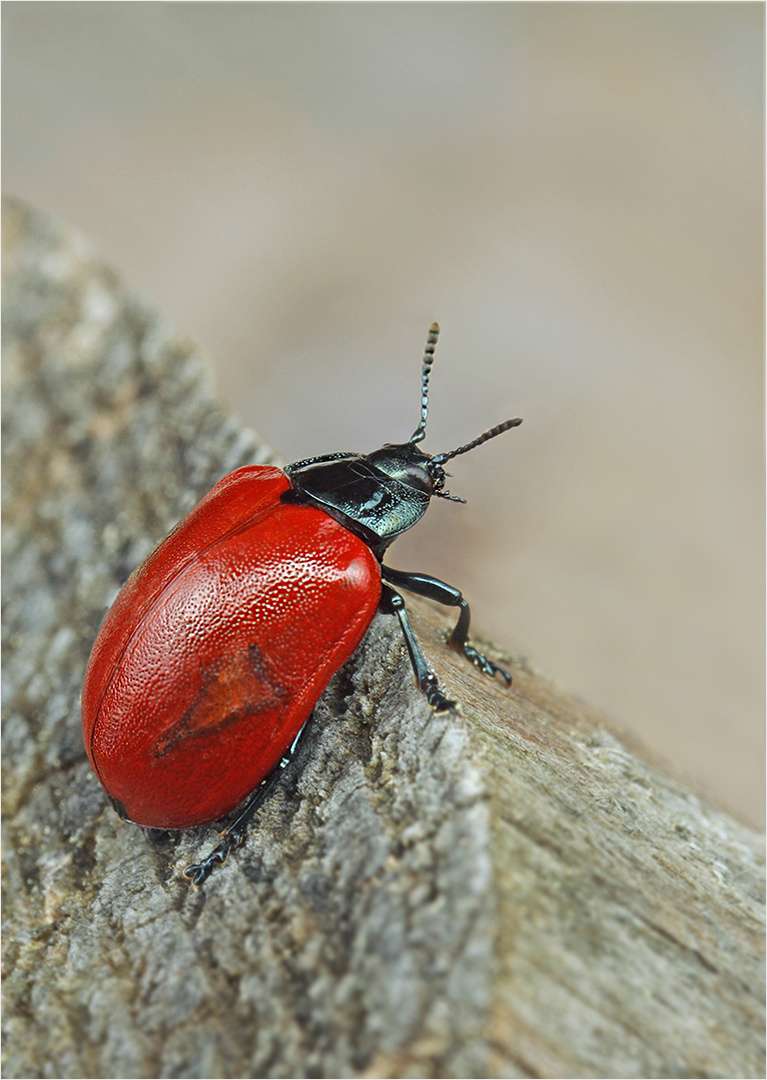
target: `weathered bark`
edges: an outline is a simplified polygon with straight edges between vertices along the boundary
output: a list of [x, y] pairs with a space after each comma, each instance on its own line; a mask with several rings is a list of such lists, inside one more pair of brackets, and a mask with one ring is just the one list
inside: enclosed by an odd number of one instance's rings
[[5, 775], [5, 1077], [214, 1077], [763, 1076], [762, 871], [760, 839], [648, 763], [602, 721], [517, 661], [511, 692], [483, 677], [439, 642], [448, 618], [413, 600], [417, 630], [444, 683], [464, 702], [462, 717], [433, 715], [415, 688], [394, 619], [379, 617], [355, 656], [328, 688], [296, 768], [264, 809], [244, 846], [197, 892], [178, 873], [215, 838], [211, 827], [156, 842], [115, 817], [85, 759], [77, 705], [85, 662], [100, 620], [123, 579], [171, 526], [222, 474], [246, 462], [272, 457], [216, 405], [193, 347], [121, 285], [77, 237], [17, 203], [9, 203], [5, 223]]

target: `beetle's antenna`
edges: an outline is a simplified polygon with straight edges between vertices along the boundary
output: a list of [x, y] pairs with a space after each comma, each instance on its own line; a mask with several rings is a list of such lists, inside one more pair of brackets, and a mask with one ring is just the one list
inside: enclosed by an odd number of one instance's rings
[[457, 456], [464, 454], [500, 434], [522, 423], [522, 418], [513, 418], [495, 426], [465, 445], [448, 452], [444, 452], [436, 455], [429, 460], [426, 466], [435, 484], [433, 495], [461, 502], [465, 501], [443, 490], [446, 474], [443, 468], [445, 462]]
[[493, 427], [470, 442], [454, 450], [436, 455], [431, 459], [432, 463], [440, 465], [453, 458], [468, 452], [471, 450], [511, 428], [518, 426], [523, 422], [521, 418], [514, 418], [506, 421]]
[[435, 349], [439, 334], [439, 325], [435, 322], [430, 326], [422, 363], [422, 380], [421, 413], [420, 421], [416, 430], [409, 440], [410, 443], [418, 443], [424, 439], [428, 412], [428, 392], [430, 371], [433, 363]]

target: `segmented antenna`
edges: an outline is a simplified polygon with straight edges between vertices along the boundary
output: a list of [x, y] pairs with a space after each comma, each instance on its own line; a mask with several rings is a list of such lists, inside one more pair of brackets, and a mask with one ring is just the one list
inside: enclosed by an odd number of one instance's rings
[[418, 443], [424, 439], [428, 412], [428, 392], [430, 371], [434, 360], [434, 353], [439, 334], [439, 325], [435, 322], [430, 326], [422, 363], [422, 380], [421, 413], [419, 424], [409, 441], [411, 443]]
[[448, 452], [444, 452], [434, 456], [427, 462], [426, 467], [434, 483], [433, 495], [458, 502], [466, 502], [461, 498], [455, 496], [444, 490], [445, 478], [448, 475], [443, 468], [445, 462], [469, 451], [509, 429], [522, 424], [522, 418], [514, 418], [495, 426], [465, 445]]
[[431, 464], [440, 465], [453, 458], [463, 454], [471, 450], [511, 428], [518, 426], [522, 423], [522, 418], [514, 418], [501, 423], [495, 426], [465, 445], [451, 451], [441, 453], [432, 457]]

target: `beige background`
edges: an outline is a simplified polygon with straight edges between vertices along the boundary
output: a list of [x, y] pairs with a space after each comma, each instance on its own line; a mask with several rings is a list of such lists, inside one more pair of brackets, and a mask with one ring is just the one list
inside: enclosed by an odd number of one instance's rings
[[446, 450], [507, 416], [522, 415], [525, 425], [454, 463], [451, 490], [470, 498], [467, 508], [443, 503], [391, 552], [391, 564], [441, 575], [466, 592], [480, 627], [635, 732], [688, 780], [749, 821], [760, 822], [763, 808], [764, 515], [763, 454], [763, 6], [755, 3], [578, 4], [534, 3], [12, 3], [4, 5], [4, 188], [83, 229], [130, 280], [198, 340], [214, 366], [222, 398], [289, 459], [337, 449], [367, 449], [409, 436], [417, 419], [419, 361], [429, 322], [441, 322], [427, 450]]

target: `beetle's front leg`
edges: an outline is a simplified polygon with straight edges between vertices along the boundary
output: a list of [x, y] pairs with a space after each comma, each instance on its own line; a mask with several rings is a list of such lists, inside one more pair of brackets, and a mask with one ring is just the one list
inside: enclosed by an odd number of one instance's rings
[[381, 569], [383, 581], [436, 601], [447, 606], [459, 607], [459, 615], [457, 623], [448, 639], [448, 644], [456, 651], [463, 654], [484, 673], [493, 678], [497, 673], [504, 679], [507, 685], [511, 685], [512, 679], [511, 675], [505, 668], [492, 662], [467, 641], [470, 622], [470, 607], [459, 590], [440, 580], [423, 574], [398, 571], [382, 565]]
[[418, 686], [425, 695], [430, 706], [438, 712], [457, 712], [458, 703], [447, 698], [439, 687], [437, 676], [430, 668], [417, 641], [410, 623], [402, 596], [384, 583], [379, 608], [384, 613], [394, 614], [398, 617]]

